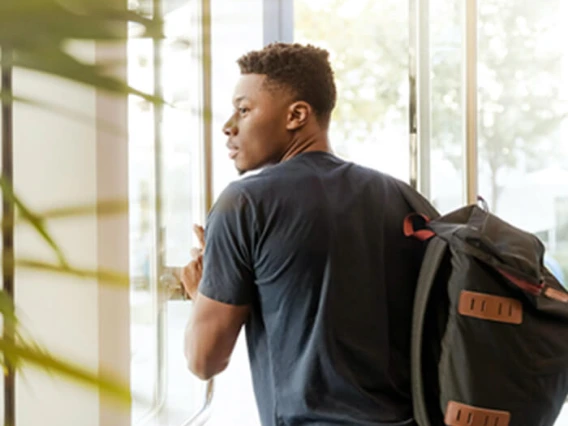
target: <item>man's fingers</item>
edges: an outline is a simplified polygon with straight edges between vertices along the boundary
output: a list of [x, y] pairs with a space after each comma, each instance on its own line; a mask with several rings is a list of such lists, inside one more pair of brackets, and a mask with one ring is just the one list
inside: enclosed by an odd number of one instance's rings
[[201, 255], [184, 267], [180, 275], [180, 279], [186, 293], [187, 293], [191, 299], [197, 290], [199, 283], [201, 279], [203, 266], [203, 258]]
[[199, 248], [192, 248], [190, 252], [191, 256], [193, 259], [197, 259], [199, 257], [203, 255], [203, 249]]
[[202, 226], [195, 224], [193, 227], [195, 235], [196, 235], [200, 243], [202, 248], [206, 247], [205, 246], [205, 242], [204, 229]]
[[202, 259], [203, 259], [202, 255], [198, 255], [200, 256], [196, 256], [196, 258], [188, 263], [183, 269], [182, 274], [186, 274], [184, 275], [190, 274], [197, 269], [201, 267], [202, 267]]

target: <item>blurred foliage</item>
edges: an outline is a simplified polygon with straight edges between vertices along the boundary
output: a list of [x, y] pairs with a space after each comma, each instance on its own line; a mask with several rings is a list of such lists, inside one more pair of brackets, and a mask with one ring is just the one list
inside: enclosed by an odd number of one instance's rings
[[[46, 74], [121, 96], [135, 95], [153, 103], [160, 103], [161, 99], [147, 93], [140, 92], [112, 74], [118, 63], [92, 63], [80, 58], [72, 53], [70, 46], [77, 42], [97, 42], [106, 45], [123, 46], [129, 34], [128, 28], [137, 30], [137, 37], [162, 38], [162, 23], [140, 12], [126, 9], [126, 1], [108, 0], [1, 0], [0, 5], [0, 63], [3, 68], [25, 69]], [[92, 270], [76, 267], [68, 262], [63, 251], [48, 231], [46, 224], [47, 219], [61, 219], [96, 214], [124, 214], [127, 210], [127, 201], [107, 200], [93, 206], [71, 206], [38, 213], [31, 209], [13, 192], [9, 177], [3, 176], [0, 183], [4, 200], [10, 202], [16, 214], [14, 222], [4, 219], [1, 226], [4, 231], [20, 225], [31, 226], [52, 251], [56, 260], [52, 263], [31, 259], [15, 258], [11, 249], [4, 249], [3, 279], [7, 280], [13, 267], [29, 269], [51, 274], [61, 274], [75, 277], [79, 280], [84, 278], [95, 279], [99, 284], [128, 286], [129, 276], [114, 271]], [[38, 345], [28, 333], [24, 333], [17, 317], [17, 311], [9, 295], [0, 290], [0, 311], [3, 317], [4, 330], [13, 330], [13, 337], [9, 331], [0, 340], [1, 361], [5, 369], [8, 364], [17, 368], [28, 365], [67, 377], [93, 387], [121, 402], [129, 403], [131, 398], [129, 386], [102, 372], [91, 371], [66, 360], [54, 357]], [[0, 98], [3, 108], [11, 108], [14, 103], [25, 103], [48, 108], [53, 111], [54, 106], [32, 99], [25, 98], [3, 87]], [[56, 112], [81, 120], [87, 119], [74, 111], [59, 107]]]

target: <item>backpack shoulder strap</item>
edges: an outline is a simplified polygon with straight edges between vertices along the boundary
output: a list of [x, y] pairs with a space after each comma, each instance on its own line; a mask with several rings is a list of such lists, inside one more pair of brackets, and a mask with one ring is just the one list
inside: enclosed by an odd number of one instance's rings
[[412, 323], [411, 342], [411, 376], [413, 403], [413, 407], [415, 419], [419, 426], [431, 426], [428, 413], [425, 395], [422, 366], [422, 355], [423, 335], [426, 312], [430, 294], [434, 284], [438, 270], [444, 258], [447, 248], [447, 243], [439, 237], [434, 237], [428, 244], [422, 263], [415, 294]]
[[425, 197], [420, 194], [420, 193], [404, 182], [397, 179], [396, 181], [397, 185], [403, 196], [412, 209], [416, 212], [425, 215], [430, 219], [434, 219], [439, 218], [440, 214]]
[[[422, 358], [423, 336], [426, 312], [430, 295], [440, 266], [447, 250], [447, 243], [439, 237], [433, 237], [428, 243], [422, 262], [416, 289], [412, 318], [411, 345], [411, 375], [413, 408], [415, 420], [419, 426], [432, 426], [428, 412], [424, 387], [424, 378], [422, 364]], [[426, 216], [431, 220], [439, 218], [440, 214], [427, 199], [409, 185], [402, 181], [396, 180], [398, 188], [409, 205], [415, 212]]]

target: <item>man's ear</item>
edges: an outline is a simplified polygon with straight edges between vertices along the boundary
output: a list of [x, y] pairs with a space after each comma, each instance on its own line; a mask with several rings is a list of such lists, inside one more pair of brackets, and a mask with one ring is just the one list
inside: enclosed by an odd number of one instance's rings
[[302, 101], [298, 101], [291, 104], [288, 111], [287, 130], [293, 131], [298, 129], [304, 126], [308, 121], [308, 120], [313, 113], [312, 107], [306, 102]]

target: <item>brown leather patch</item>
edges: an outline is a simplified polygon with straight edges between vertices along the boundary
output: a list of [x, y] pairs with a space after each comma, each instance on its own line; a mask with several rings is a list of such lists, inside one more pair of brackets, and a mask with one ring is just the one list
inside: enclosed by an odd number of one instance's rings
[[521, 324], [523, 319], [523, 310], [522, 303], [516, 299], [503, 297], [482, 293], [462, 290], [458, 307], [458, 311], [461, 315], [500, 322], [514, 324]]
[[508, 426], [510, 422], [510, 413], [506, 411], [487, 409], [471, 406], [453, 401], [449, 401], [446, 410], [444, 422], [448, 426]]
[[547, 287], [544, 292], [544, 295], [549, 298], [555, 300], [566, 303], [568, 303], [568, 293], [560, 291], [550, 287]]

